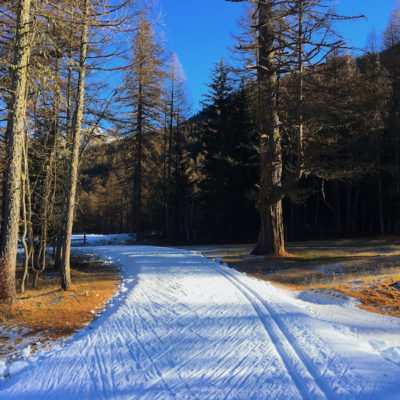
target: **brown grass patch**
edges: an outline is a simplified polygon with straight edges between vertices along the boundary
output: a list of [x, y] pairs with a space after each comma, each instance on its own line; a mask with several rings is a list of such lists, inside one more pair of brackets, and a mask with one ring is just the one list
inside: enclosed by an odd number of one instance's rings
[[360, 308], [368, 311], [398, 317], [400, 317], [400, 274], [389, 275], [366, 278], [355, 283], [354, 282], [338, 286], [336, 290], [340, 291], [346, 295], [356, 298], [360, 303]]
[[[0, 311], [0, 323], [4, 326], [0, 334], [0, 356], [15, 356], [14, 352], [18, 352], [18, 344], [23, 340], [24, 346], [30, 344], [33, 351], [44, 346], [46, 342], [66, 337], [86, 326], [111, 298], [116, 291], [120, 280], [120, 271], [116, 266], [108, 264], [100, 260], [84, 257], [74, 257], [71, 262], [72, 269], [71, 274], [73, 284], [69, 290], [61, 291], [59, 273], [49, 267], [40, 277], [37, 289], [32, 289], [29, 281], [26, 292], [18, 295], [17, 302], [11, 307], [3, 307]], [[15, 340], [10, 339], [9, 335], [3, 332], [19, 332], [19, 339]]]

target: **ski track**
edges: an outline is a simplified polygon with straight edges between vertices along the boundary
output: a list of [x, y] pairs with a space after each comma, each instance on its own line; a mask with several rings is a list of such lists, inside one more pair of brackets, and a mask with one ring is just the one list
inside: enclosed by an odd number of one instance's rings
[[181, 250], [143, 246], [116, 246], [80, 249], [122, 264], [123, 282], [118, 295], [111, 301], [102, 315], [97, 317], [88, 327], [74, 335], [64, 346], [43, 355], [26, 369], [0, 382], [0, 400], [46, 399], [179, 400], [342, 400], [375, 399], [400, 400], [400, 365], [386, 359], [368, 344], [373, 329], [384, 344], [400, 333], [398, 320], [366, 313], [349, 306], [328, 305], [324, 306], [304, 301], [292, 294], [246, 276], [193, 252]]
[[298, 347], [295, 342], [290, 336], [289, 332], [284, 328], [265, 301], [261, 299], [259, 295], [245, 284], [241, 282], [228, 272], [220, 269], [222, 268], [212, 267], [224, 276], [235, 286], [239, 289], [252, 305], [259, 316], [261, 322], [264, 326], [267, 333], [273, 342], [280, 356], [303, 398], [312, 398], [316, 400], [325, 398], [329, 400], [334, 398], [327, 386], [322, 390], [323, 384], [318, 376], [303, 353]]

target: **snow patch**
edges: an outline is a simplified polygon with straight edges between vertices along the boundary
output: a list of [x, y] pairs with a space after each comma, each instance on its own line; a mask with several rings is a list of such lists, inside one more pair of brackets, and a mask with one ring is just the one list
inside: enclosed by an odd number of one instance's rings
[[381, 353], [383, 357], [395, 363], [400, 365], [400, 347], [391, 347], [385, 350]]
[[309, 290], [300, 292], [297, 296], [298, 299], [311, 303], [323, 305], [330, 305], [347, 306], [356, 304], [357, 302], [356, 300], [345, 295], [343, 293], [332, 290], [326, 289], [318, 289], [314, 290]]
[[31, 347], [29, 344], [28, 346], [24, 348], [21, 354], [24, 358], [26, 358], [30, 356], [31, 354]]

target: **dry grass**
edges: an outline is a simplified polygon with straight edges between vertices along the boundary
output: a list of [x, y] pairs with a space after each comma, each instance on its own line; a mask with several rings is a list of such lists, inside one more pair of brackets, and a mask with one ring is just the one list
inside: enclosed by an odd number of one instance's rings
[[393, 275], [388, 275], [366, 278], [362, 280], [338, 286], [336, 290], [340, 291], [349, 296], [356, 298], [360, 303], [360, 308], [372, 312], [400, 317], [400, 274], [391, 274]]
[[[12, 355], [16, 350], [18, 344], [23, 341], [25, 346], [30, 344], [33, 351], [44, 346], [46, 342], [66, 337], [81, 329], [90, 322], [98, 311], [103, 308], [116, 291], [120, 280], [119, 269], [115, 266], [107, 264], [102, 261], [80, 257], [74, 257], [71, 263], [72, 267], [71, 273], [73, 285], [68, 291], [64, 291], [59, 288], [59, 274], [50, 268], [45, 273], [41, 275], [37, 289], [28, 288], [24, 294], [19, 294], [17, 302], [10, 308], [1, 308], [0, 313], [0, 323], [3, 327], [0, 339], [0, 356]], [[13, 341], [8, 332], [17, 333], [18, 339]]]

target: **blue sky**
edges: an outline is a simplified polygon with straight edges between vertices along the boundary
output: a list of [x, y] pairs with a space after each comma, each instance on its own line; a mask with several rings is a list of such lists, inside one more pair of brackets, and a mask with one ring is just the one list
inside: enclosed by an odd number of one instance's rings
[[[160, 0], [167, 37], [167, 46], [169, 50], [173, 50], [177, 53], [186, 74], [189, 88], [191, 92], [194, 109], [198, 109], [198, 104], [202, 96], [207, 90], [206, 85], [212, 64], [219, 61], [222, 56], [228, 60], [230, 53], [229, 48], [233, 42], [231, 35], [237, 29], [236, 22], [239, 18], [243, 7], [241, 3], [227, 2], [223, 0]], [[336, 0], [338, 13], [345, 15], [353, 15], [364, 14], [368, 18], [343, 24], [338, 27], [343, 36], [347, 39], [351, 39], [351, 46], [365, 48], [367, 35], [374, 28], [379, 36], [387, 24], [391, 12], [397, 0]]]

